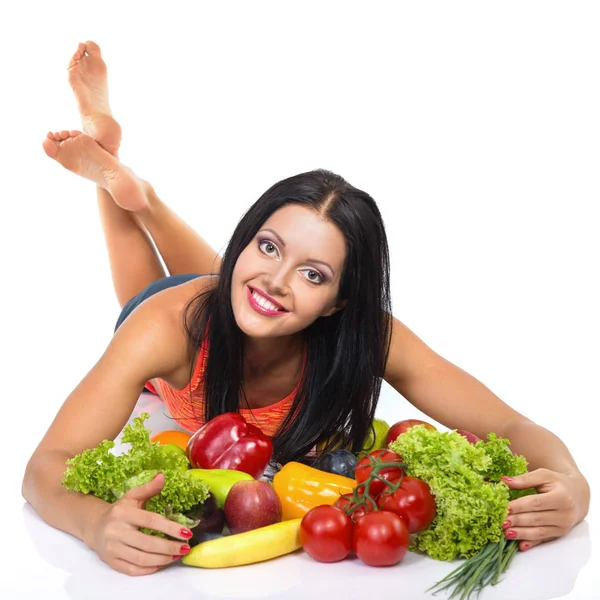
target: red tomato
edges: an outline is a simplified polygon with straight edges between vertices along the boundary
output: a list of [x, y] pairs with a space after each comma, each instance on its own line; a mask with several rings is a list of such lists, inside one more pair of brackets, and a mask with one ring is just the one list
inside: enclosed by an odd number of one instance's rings
[[366, 564], [372, 566], [391, 566], [400, 562], [406, 553], [409, 545], [409, 533], [407, 527], [402, 518], [393, 513], [385, 511], [370, 512], [357, 521], [354, 526], [353, 548], [358, 557]]
[[303, 548], [313, 559], [322, 562], [334, 562], [342, 560], [348, 556], [352, 548], [353, 525], [351, 519], [339, 508], [329, 505], [320, 505], [307, 512], [302, 519], [300, 526], [299, 538]]
[[[361, 505], [357, 508], [351, 512], [348, 515], [353, 522], [355, 522], [360, 518], [366, 514], [375, 510], [372, 504], [367, 502], [367, 505]], [[336, 501], [335, 506], [339, 508], [348, 514], [346, 511], [347, 507], [356, 504], [349, 499], [342, 496]]]
[[[394, 452], [386, 449], [381, 449], [371, 452], [368, 456], [364, 456], [357, 464], [355, 471], [355, 478], [358, 484], [365, 482], [371, 474], [372, 470], [372, 464], [369, 458], [370, 455], [384, 462], [393, 462], [402, 463], [401, 457]], [[404, 473], [401, 467], [386, 467], [379, 472], [379, 476], [391, 483], [396, 483]], [[386, 484], [382, 481], [375, 479], [371, 482], [368, 492], [374, 500], [383, 490], [387, 488]]]
[[401, 486], [394, 492], [384, 491], [377, 499], [378, 509], [392, 512], [403, 518], [408, 528], [409, 533], [415, 533], [426, 529], [432, 522], [436, 514], [436, 502], [427, 483], [417, 478], [406, 476], [402, 480]]

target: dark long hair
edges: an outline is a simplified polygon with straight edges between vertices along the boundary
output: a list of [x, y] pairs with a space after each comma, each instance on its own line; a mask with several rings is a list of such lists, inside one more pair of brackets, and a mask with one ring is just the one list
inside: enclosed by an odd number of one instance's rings
[[[389, 255], [386, 234], [380, 212], [371, 196], [351, 185], [338, 175], [326, 170], [319, 169], [290, 177], [275, 184], [254, 203], [238, 223], [224, 254], [217, 285], [195, 296], [186, 306], [185, 323], [192, 358], [197, 355], [208, 323], [208, 360], [204, 374], [205, 414], [201, 416], [207, 421], [225, 412], [238, 412], [243, 385], [243, 335], [235, 320], [231, 303], [232, 274], [238, 258], [271, 214], [286, 205], [294, 203], [314, 208], [340, 229], [346, 240], [346, 259], [340, 283], [338, 300], [346, 300], [346, 306], [329, 317], [320, 317], [303, 331], [307, 345], [306, 366], [290, 411], [273, 437], [274, 450], [273, 459], [280, 463], [303, 459], [317, 443], [324, 451], [341, 446], [359, 453], [374, 416], [389, 351], [392, 316], [389, 283]], [[193, 411], [197, 409], [191, 397]]]

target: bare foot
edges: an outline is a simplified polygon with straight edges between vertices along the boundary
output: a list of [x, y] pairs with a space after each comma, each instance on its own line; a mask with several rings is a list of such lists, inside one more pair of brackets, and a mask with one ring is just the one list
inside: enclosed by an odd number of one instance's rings
[[105, 150], [91, 137], [78, 131], [62, 131], [54, 133], [49, 132], [43, 143], [43, 147], [47, 155], [57, 161], [65, 168], [79, 175], [92, 181], [109, 192], [116, 203], [123, 208], [130, 211], [136, 211], [145, 208], [148, 202], [140, 181], [131, 171]]
[[109, 103], [106, 65], [102, 58], [99, 46], [93, 42], [87, 40], [86, 44], [80, 43], [68, 66], [69, 82], [74, 92], [78, 105], [84, 132], [94, 138], [105, 150], [116, 156], [121, 140], [121, 128], [117, 122], [112, 116]]

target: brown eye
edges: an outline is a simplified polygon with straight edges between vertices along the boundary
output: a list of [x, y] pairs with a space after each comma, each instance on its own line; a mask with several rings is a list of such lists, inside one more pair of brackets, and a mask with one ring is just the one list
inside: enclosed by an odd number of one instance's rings
[[320, 273], [314, 270], [310, 269], [306, 271], [307, 273], [307, 277], [311, 283], [322, 283], [324, 278], [323, 277]]
[[265, 240], [259, 242], [259, 246], [262, 250], [263, 247], [268, 249], [265, 252], [265, 254], [270, 255], [273, 250], [277, 250], [273, 243]]

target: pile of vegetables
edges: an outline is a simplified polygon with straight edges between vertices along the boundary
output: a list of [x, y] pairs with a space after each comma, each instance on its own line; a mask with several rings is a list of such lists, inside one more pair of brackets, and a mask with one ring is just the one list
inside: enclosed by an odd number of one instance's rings
[[[508, 441], [490, 433], [485, 442], [466, 432], [438, 432], [432, 425], [414, 420], [402, 421], [373, 435], [369, 446], [357, 455], [339, 448], [320, 456], [313, 466], [290, 461], [275, 474], [272, 485], [260, 479], [272, 455], [272, 441], [237, 413], [222, 414], [203, 426], [182, 447], [152, 441], [143, 421], [150, 416], [145, 412], [124, 429], [122, 442], [131, 444], [130, 450], [119, 457], [110, 452], [115, 444], [107, 440], [69, 460], [62, 484], [67, 488], [114, 502], [130, 489], [148, 482], [160, 471], [166, 476], [163, 490], [146, 503], [146, 509], [161, 514], [193, 530], [192, 550], [182, 560], [183, 564], [206, 568], [228, 567], [271, 559], [303, 548], [313, 559], [329, 563], [345, 559], [353, 551], [364, 563], [374, 566], [398, 565], [408, 550], [425, 554], [437, 560], [468, 559], [432, 589], [453, 588], [452, 598], [461, 593], [461, 599], [499, 581], [517, 551], [518, 542], [506, 540], [502, 528], [511, 500], [536, 490], [511, 491], [500, 477], [520, 475], [528, 470], [525, 457], [512, 455]], [[156, 536], [162, 533], [141, 529]]]
[[500, 477], [516, 476], [527, 472], [527, 460], [510, 452], [508, 440], [489, 433], [486, 442], [465, 431], [438, 432], [430, 423], [404, 421], [396, 424], [384, 447], [356, 457], [354, 462], [347, 451], [338, 449], [320, 458], [315, 464], [338, 474], [354, 464], [355, 485], [350, 491], [340, 486], [340, 498], [331, 506], [319, 506], [310, 510], [301, 522], [301, 537], [304, 549], [317, 560], [327, 562], [342, 560], [353, 551], [366, 564], [387, 566], [399, 563], [407, 550], [423, 553], [437, 560], [451, 561], [457, 558], [467, 558], [461, 566], [429, 590], [453, 588], [452, 598], [459, 595], [463, 599], [491, 584], [496, 585], [518, 551], [518, 541], [506, 541], [502, 526], [508, 514], [510, 500], [535, 492], [534, 489], [511, 491]]

